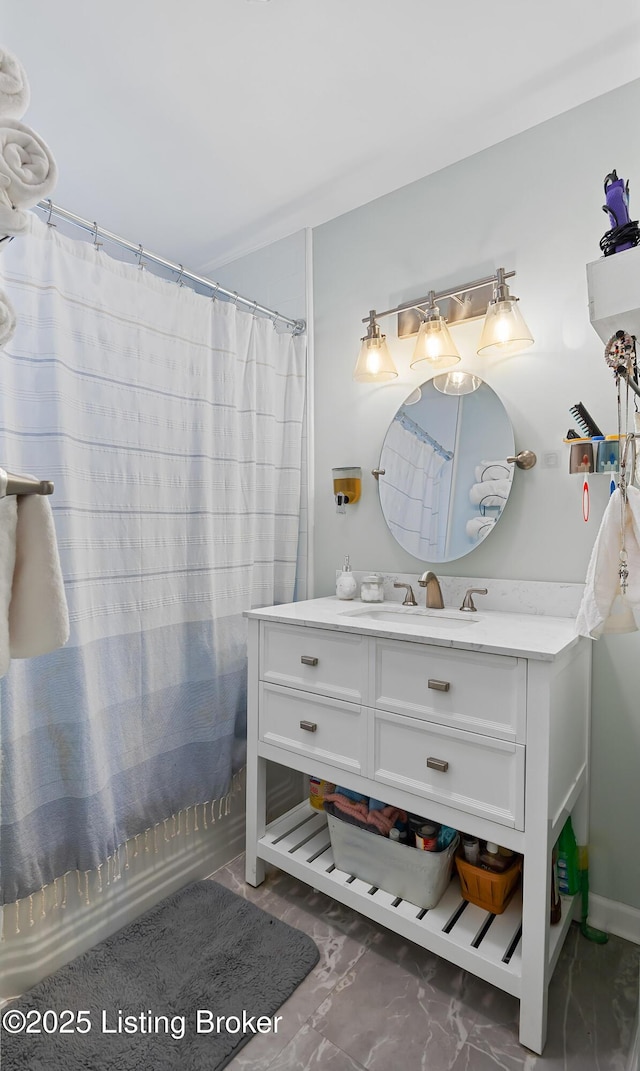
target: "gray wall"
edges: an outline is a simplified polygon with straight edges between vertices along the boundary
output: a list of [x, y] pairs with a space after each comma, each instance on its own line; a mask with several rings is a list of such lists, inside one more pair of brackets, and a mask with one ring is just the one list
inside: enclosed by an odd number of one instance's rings
[[[480, 323], [454, 329], [464, 362], [457, 367], [480, 374], [504, 401], [515, 431], [516, 449], [533, 449], [541, 460], [533, 471], [516, 471], [513, 492], [495, 532], [467, 557], [439, 568], [442, 574], [582, 582], [608, 493], [606, 476], [592, 478], [592, 518], [582, 523], [580, 478], [568, 476], [568, 449], [561, 440], [572, 423], [568, 408], [580, 400], [608, 433], [617, 430], [614, 382], [603, 360], [603, 347], [588, 320], [585, 263], [599, 258], [598, 240], [609, 224], [602, 210], [604, 176], [614, 167], [631, 182], [631, 218], [640, 215], [640, 141], [628, 135], [640, 113], [640, 80], [628, 85], [325, 224], [314, 231], [315, 372], [315, 594], [332, 593], [336, 569], [349, 552], [353, 569], [420, 573], [424, 565], [397, 546], [381, 517], [375, 481], [367, 474], [377, 464], [384, 433], [400, 402], [425, 377], [408, 369], [413, 341], [397, 341], [392, 317], [382, 322], [401, 375], [389, 385], [358, 385], [351, 379], [365, 316], [372, 307], [383, 309], [412, 298], [490, 274], [499, 266], [518, 271], [512, 286], [537, 342], [531, 350], [507, 360], [474, 356]], [[591, 823], [591, 887], [600, 895], [640, 908], [640, 854], [638, 847], [640, 732], [640, 632], [625, 637], [600, 639], [595, 645], [593, 705], [593, 777]], [[363, 499], [343, 516], [336, 515], [331, 494], [331, 467], [361, 464], [363, 471]]]

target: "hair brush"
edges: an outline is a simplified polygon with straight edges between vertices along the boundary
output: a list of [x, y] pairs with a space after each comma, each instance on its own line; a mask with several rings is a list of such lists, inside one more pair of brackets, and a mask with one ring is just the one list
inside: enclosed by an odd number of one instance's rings
[[580, 402], [571, 407], [569, 411], [581, 430], [583, 431], [586, 437], [602, 437], [603, 433], [599, 428], [585, 407]]

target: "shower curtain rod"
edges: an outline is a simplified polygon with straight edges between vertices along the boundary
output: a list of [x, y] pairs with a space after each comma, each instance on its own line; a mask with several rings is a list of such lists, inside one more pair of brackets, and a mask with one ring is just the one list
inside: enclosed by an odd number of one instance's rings
[[49, 224], [53, 215], [93, 234], [95, 243], [101, 237], [132, 252], [138, 256], [141, 264], [143, 259], [173, 271], [178, 275], [178, 281], [188, 279], [212, 290], [214, 297], [220, 295], [231, 300], [236, 305], [241, 304], [254, 313], [259, 312], [274, 321], [278, 320], [290, 327], [295, 335], [300, 334], [306, 330], [306, 321], [289, 318], [269, 308], [227, 289], [213, 281], [189, 271], [180, 264], [165, 259], [107, 230], [98, 227], [97, 223], [86, 220], [53, 203], [49, 199], [38, 202], [36, 207], [48, 213], [47, 223]]

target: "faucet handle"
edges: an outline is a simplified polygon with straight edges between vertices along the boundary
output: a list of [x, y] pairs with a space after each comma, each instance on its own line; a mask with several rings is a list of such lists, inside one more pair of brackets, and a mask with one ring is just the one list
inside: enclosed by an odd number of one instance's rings
[[417, 604], [413, 590], [410, 584], [395, 582], [394, 584], [394, 588], [402, 588], [406, 589], [406, 594], [404, 599], [402, 605], [407, 606], [417, 606]]
[[475, 594], [480, 594], [485, 595], [489, 592], [487, 588], [481, 589], [474, 589], [472, 588], [467, 590], [460, 608], [461, 611], [476, 612], [477, 610], [474, 604], [472, 596]]

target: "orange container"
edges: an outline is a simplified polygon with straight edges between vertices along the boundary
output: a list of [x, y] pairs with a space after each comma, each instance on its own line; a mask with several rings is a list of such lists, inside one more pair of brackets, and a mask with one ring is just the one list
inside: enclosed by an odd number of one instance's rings
[[487, 911], [498, 914], [504, 911], [517, 887], [521, 875], [522, 861], [521, 856], [505, 871], [499, 873], [485, 870], [466, 861], [463, 856], [457, 855], [455, 861], [460, 881], [463, 898]]

